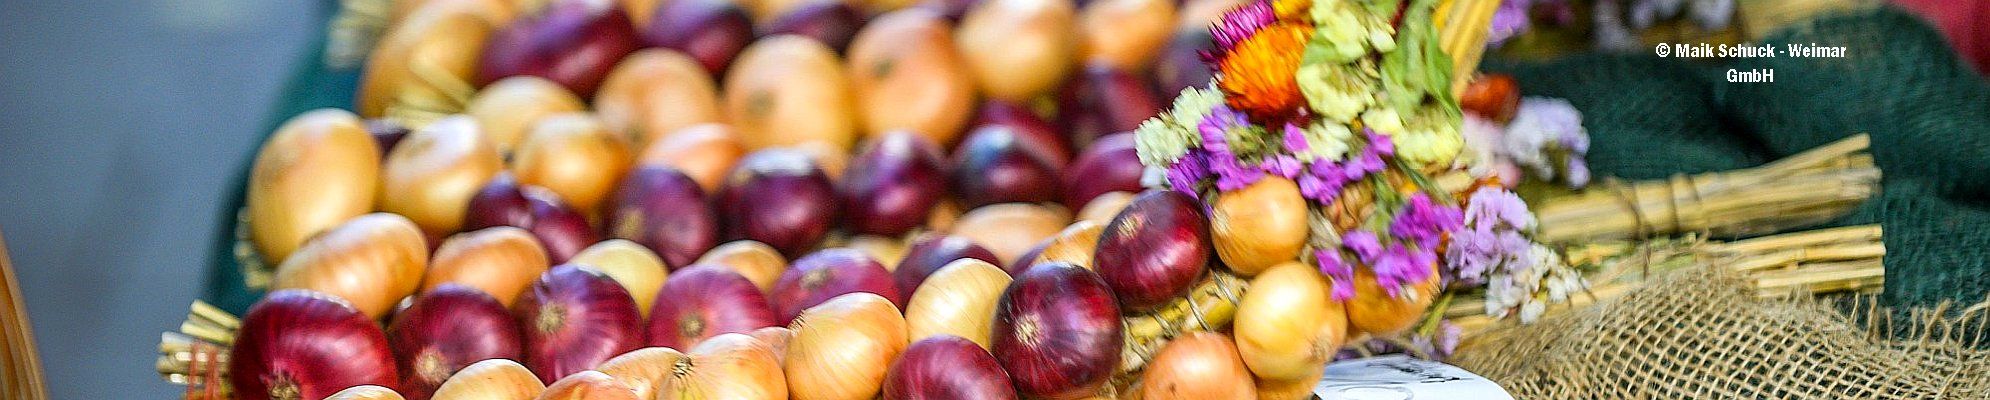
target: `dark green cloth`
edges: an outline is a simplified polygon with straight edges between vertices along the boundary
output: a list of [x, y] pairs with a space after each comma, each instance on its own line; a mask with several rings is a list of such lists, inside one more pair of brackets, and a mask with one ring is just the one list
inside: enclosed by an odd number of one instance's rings
[[[1883, 223], [1885, 232], [1887, 276], [1885, 300], [1892, 306], [1924, 305], [1946, 299], [1979, 300], [1990, 286], [1990, 173], [1990, 85], [1967, 69], [1930, 26], [1906, 13], [1888, 8], [1820, 19], [1765, 39], [1772, 44], [1798, 43], [1848, 47], [1845, 59], [1785, 58], [1687, 62], [1641, 54], [1585, 54], [1545, 63], [1488, 62], [1486, 70], [1512, 72], [1527, 94], [1567, 98], [1582, 111], [1593, 142], [1588, 160], [1596, 175], [1638, 179], [1741, 168], [1756, 165], [1860, 132], [1871, 133], [1874, 158], [1884, 171], [1884, 193], [1836, 224]], [[267, 126], [272, 128], [289, 117], [317, 107], [350, 107], [357, 71], [327, 71], [319, 60], [323, 44], [311, 50]], [[239, 314], [263, 293], [245, 289], [232, 249], [235, 220], [231, 211], [214, 247], [207, 300]], [[1725, 83], [1724, 72], [1728, 69], [1773, 68], [1775, 83]], [[238, 194], [225, 209], [238, 210], [242, 201]]]
[[[1513, 73], [1525, 94], [1568, 98], [1582, 113], [1592, 140], [1589, 164], [1597, 176], [1648, 179], [1753, 166], [1859, 133], [1871, 134], [1871, 151], [1883, 174], [1883, 193], [1834, 225], [1882, 223], [1888, 252], [1884, 300], [1891, 306], [1929, 305], [1943, 300], [1980, 301], [1990, 286], [1990, 85], [1966, 66], [1933, 28], [1910, 14], [1885, 7], [1827, 17], [1785, 29], [1762, 40], [1779, 48], [1791, 43], [1847, 47], [1845, 58], [1678, 59], [1657, 57], [1649, 50], [1633, 54], [1586, 54], [1543, 63], [1488, 61], [1486, 70]], [[1727, 70], [1773, 69], [1774, 83], [1726, 83]]]

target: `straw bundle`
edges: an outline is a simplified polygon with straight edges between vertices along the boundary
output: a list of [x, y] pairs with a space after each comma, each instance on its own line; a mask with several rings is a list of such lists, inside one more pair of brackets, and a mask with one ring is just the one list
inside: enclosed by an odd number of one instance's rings
[[187, 386], [184, 398], [190, 400], [231, 398], [225, 375], [227, 368], [229, 348], [241, 323], [238, 318], [205, 302], [195, 301], [192, 305], [188, 318], [182, 324], [178, 332], [162, 333], [159, 348], [161, 354], [156, 363], [156, 369], [165, 380], [172, 383]]
[[4, 241], [0, 241], [0, 318], [0, 345], [0, 397], [16, 399], [39, 400], [46, 398], [46, 389], [25, 306], [21, 298], [21, 291], [6, 253]]

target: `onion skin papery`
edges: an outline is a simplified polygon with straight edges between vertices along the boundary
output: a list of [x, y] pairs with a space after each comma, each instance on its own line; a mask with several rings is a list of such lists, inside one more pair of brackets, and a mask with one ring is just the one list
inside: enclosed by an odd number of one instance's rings
[[1297, 260], [1306, 243], [1309, 234], [1307, 202], [1302, 196], [1296, 183], [1283, 177], [1269, 176], [1242, 189], [1219, 194], [1211, 206], [1210, 221], [1211, 238], [1217, 254], [1230, 269], [1244, 276], [1252, 276], [1277, 263]]
[[612, 239], [597, 243], [585, 249], [571, 259], [570, 263], [592, 267], [613, 279], [630, 293], [642, 316], [646, 318], [650, 315], [651, 305], [668, 276], [669, 271], [664, 261], [648, 249], [628, 240]]
[[1190, 332], [1169, 341], [1147, 366], [1141, 381], [1142, 399], [1154, 400], [1255, 399], [1257, 395], [1253, 377], [1244, 364], [1230, 338], [1218, 333], [1206, 332]]
[[968, 340], [985, 349], [991, 344], [990, 329], [994, 312], [1002, 294], [1013, 281], [1006, 271], [979, 259], [964, 258], [951, 263], [937, 271], [923, 283], [910, 299], [905, 310], [909, 337], [916, 340], [940, 336], [957, 336]]
[[763, 37], [779, 35], [796, 35], [806, 37], [820, 42], [832, 49], [843, 52], [851, 45], [860, 28], [867, 26], [862, 12], [852, 5], [841, 0], [769, 0], [773, 1], [792, 1], [792, 7], [768, 18], [760, 18], [764, 21], [760, 26], [759, 35]]
[[537, 239], [529, 232], [517, 227], [499, 226], [459, 234], [449, 237], [437, 248], [424, 276], [421, 291], [427, 293], [445, 284], [459, 284], [480, 290], [492, 296], [503, 306], [509, 307], [531, 282], [550, 268], [548, 257]]
[[605, 373], [591, 370], [586, 370], [569, 375], [550, 385], [536, 398], [540, 400], [637, 400], [635, 389], [621, 383]]
[[519, 183], [547, 188], [557, 194], [585, 216], [597, 215], [598, 210], [633, 163], [633, 156], [626, 139], [609, 130], [597, 119], [587, 114], [562, 114], [545, 118], [532, 128], [514, 155], [512, 166]]
[[765, 293], [772, 293], [774, 286], [788, 267], [788, 262], [779, 252], [763, 243], [750, 240], [740, 240], [726, 243], [714, 248], [692, 264], [710, 264], [721, 265], [733, 270], [750, 280]]
[[[368, 118], [395, 116], [408, 110], [409, 114], [444, 113], [458, 111], [456, 96], [467, 96], [472, 93], [453, 93], [460, 88], [471, 87], [478, 69], [478, 63], [494, 28], [501, 25], [482, 15], [477, 10], [485, 7], [445, 7], [417, 12], [387, 30], [368, 56], [354, 101], [356, 113]], [[441, 109], [426, 109], [436, 104], [446, 105]]]
[[794, 332], [784, 326], [773, 326], [754, 330], [748, 334], [767, 348], [776, 356], [777, 360], [785, 360], [788, 347], [794, 336]]
[[744, 144], [736, 131], [728, 125], [718, 124], [702, 124], [685, 128], [649, 142], [638, 157], [638, 166], [663, 166], [675, 168], [695, 180], [706, 193], [718, 193], [722, 188], [726, 176], [747, 153]]
[[277, 290], [261, 300], [246, 313], [229, 354], [228, 379], [236, 398], [246, 400], [324, 398], [340, 390], [359, 385], [394, 386], [399, 380], [385, 335], [373, 321], [337, 298], [304, 290]]
[[902, 295], [916, 295], [916, 291], [931, 274], [961, 259], [975, 259], [991, 264], [999, 262], [999, 258], [993, 253], [977, 244], [972, 240], [962, 236], [941, 234], [922, 235], [909, 246], [903, 258], [892, 271], [896, 286]]
[[403, 396], [391, 389], [384, 387], [372, 385], [362, 385], [345, 389], [331, 395], [325, 400], [406, 400]]
[[521, 186], [508, 174], [500, 174], [488, 183], [470, 199], [465, 222], [466, 229], [477, 230], [498, 226], [511, 226], [527, 229], [545, 250], [548, 260], [554, 264], [564, 263], [586, 247], [599, 241], [598, 236], [581, 214], [570, 207], [556, 194], [544, 188], [533, 186]]
[[873, 139], [849, 165], [842, 177], [835, 182], [844, 221], [854, 233], [888, 236], [899, 236], [918, 228], [941, 200], [947, 196], [946, 167], [937, 146], [918, 134], [897, 130]]
[[897, 290], [891, 274], [880, 264], [861, 251], [845, 248], [824, 249], [796, 260], [775, 285], [771, 302], [783, 321], [791, 321], [801, 315], [805, 310], [842, 295], [861, 292], [872, 293], [891, 301], [894, 305], [903, 304], [904, 299]]
[[1301, 379], [1285, 380], [1275, 380], [1257, 379], [1255, 385], [1259, 400], [1312, 400], [1317, 398], [1314, 391], [1324, 374], [1324, 364], [1308, 372]]
[[1356, 295], [1345, 304], [1349, 334], [1364, 333], [1376, 336], [1388, 336], [1402, 331], [1414, 325], [1436, 298], [1439, 287], [1435, 264], [1431, 264], [1427, 279], [1409, 286], [1397, 296], [1392, 296], [1378, 284], [1371, 270], [1365, 267], [1356, 267], [1355, 282]]
[[479, 90], [466, 107], [464, 113], [474, 118], [485, 142], [489, 143], [501, 154], [510, 154], [537, 122], [546, 117], [566, 113], [583, 112], [587, 110], [586, 104], [578, 97], [557, 83], [535, 76], [524, 75], [501, 79]]
[[1133, 135], [1129, 133], [1116, 133], [1099, 139], [1086, 148], [1062, 173], [1063, 200], [1066, 207], [1083, 208], [1100, 196], [1115, 192], [1138, 192], [1142, 190], [1141, 180], [1145, 170], [1138, 158]]
[[1297, 262], [1287, 262], [1272, 267], [1253, 279], [1249, 290], [1240, 301], [1233, 326], [1238, 352], [1255, 377], [1268, 380], [1288, 380], [1299, 379], [1329, 362], [1347, 337], [1345, 316], [1341, 304], [1331, 300], [1329, 285], [1325, 277], [1308, 265]]
[[1070, 223], [1071, 217], [1068, 211], [1059, 206], [1040, 204], [1016, 203], [1004, 203], [976, 208], [963, 215], [952, 229], [952, 234], [965, 237], [985, 247], [1004, 262], [1019, 260], [1036, 245], [1054, 236]]
[[1054, 261], [1068, 263], [1088, 269], [1095, 269], [1095, 252], [1106, 225], [1088, 221], [1077, 221], [1070, 225], [1053, 237], [1045, 244], [1031, 263]]
[[338, 297], [373, 320], [382, 316], [419, 287], [428, 256], [428, 249], [420, 231], [410, 220], [395, 214], [375, 213], [354, 218], [315, 237], [277, 267], [271, 290], [305, 289]]
[[627, 290], [606, 275], [589, 268], [573, 265], [561, 265], [547, 272], [525, 293], [514, 307], [514, 312], [525, 332], [526, 344], [525, 364], [544, 382], [553, 382], [572, 374], [592, 368], [612, 357], [640, 347], [643, 342], [642, 318]]
[[812, 39], [793, 35], [776, 35], [757, 40], [740, 53], [724, 80], [723, 103], [727, 112], [727, 120], [737, 128], [750, 149], [759, 150], [773, 147], [794, 146], [813, 141], [829, 143], [837, 154], [846, 153], [857, 137], [859, 121], [855, 113], [856, 105], [841, 61], [832, 49]]
[[1171, 0], [1093, 0], [1087, 2], [1080, 12], [1078, 26], [1081, 34], [1080, 53], [1084, 61], [1128, 70], [1141, 71], [1153, 64], [1156, 55], [1172, 36], [1177, 3]]
[[668, 167], [645, 166], [636, 169], [625, 176], [604, 208], [604, 216], [610, 236], [631, 240], [651, 250], [672, 268], [686, 266], [718, 243], [719, 219], [700, 185], [679, 171]]
[[906, 324], [897, 307], [885, 298], [872, 293], [852, 293], [833, 298], [807, 310], [789, 326], [795, 332], [782, 368], [794, 400], [870, 400], [879, 394], [891, 362], [896, 359], [907, 344]]
[[645, 49], [629, 55], [605, 79], [594, 99], [594, 109], [605, 125], [639, 146], [646, 146], [686, 128], [723, 121], [723, 113], [719, 103], [717, 85], [713, 78], [697, 61], [682, 53], [665, 49]]
[[1187, 291], [1202, 276], [1211, 257], [1208, 221], [1201, 203], [1181, 192], [1168, 190], [1154, 190], [1142, 194], [1108, 224], [1099, 237], [1094, 262], [1099, 273], [1119, 297], [1121, 305], [1132, 311], [1145, 311], [1166, 303]]
[[506, 77], [521, 75], [540, 76], [564, 86], [580, 97], [591, 98], [605, 77], [619, 61], [639, 47], [638, 36], [627, 12], [611, 1], [552, 1], [536, 14], [527, 15], [495, 32], [486, 46], [478, 65], [478, 83], [485, 85]]
[[461, 229], [468, 201], [495, 175], [503, 169], [503, 162], [492, 143], [481, 135], [479, 125], [469, 117], [448, 117], [414, 131], [389, 153], [382, 166], [378, 207], [382, 211], [406, 216], [431, 237], [440, 237]]
[[527, 400], [538, 396], [545, 389], [545, 385], [528, 369], [515, 361], [507, 359], [489, 359], [474, 363], [460, 370], [446, 380], [435, 392], [431, 400]]
[[783, 149], [769, 149], [749, 154], [732, 172], [718, 201], [721, 217], [726, 223], [725, 236], [730, 240], [749, 239], [765, 243], [788, 257], [799, 256], [812, 248], [826, 237], [836, 217], [837, 203], [832, 183], [809, 157], [795, 150]]
[[313, 236], [369, 211], [374, 203], [381, 156], [358, 116], [339, 109], [319, 109], [293, 117], [276, 130], [259, 150], [248, 183], [245, 205], [249, 220], [250, 240], [267, 263], [280, 263]]
[[1017, 202], [1047, 202], [1056, 200], [1059, 187], [1059, 165], [1035, 146], [1031, 146], [1013, 129], [1002, 126], [989, 126], [974, 130], [966, 137], [954, 156], [951, 180], [953, 191], [967, 207], [978, 207], [991, 204]]
[[991, 352], [1010, 374], [1018, 391], [1031, 398], [1075, 399], [1098, 394], [1118, 367], [1124, 342], [1119, 307], [1110, 288], [1096, 273], [1071, 264], [1054, 262], [1035, 265], [1018, 277], [1002, 295], [994, 319]]
[[988, 352], [971, 341], [955, 336], [936, 336], [917, 341], [907, 347], [888, 372], [883, 389], [882, 400], [1015, 400], [1016, 396], [1009, 383], [1009, 376]]
[[847, 53], [847, 70], [867, 132], [874, 138], [890, 132], [909, 131], [922, 135], [937, 145], [951, 144], [963, 129], [973, 111], [976, 89], [974, 81], [954, 43], [952, 24], [933, 11], [921, 9], [904, 9], [881, 14], [858, 32]]
[[[892, 271], [898, 263], [902, 261], [908, 245], [905, 241], [894, 238], [872, 235], [857, 235], [846, 239], [842, 246], [859, 250], [886, 267], [887, 271]], [[900, 291], [901, 294], [906, 294], [906, 291]]]
[[399, 387], [410, 400], [428, 400], [436, 389], [457, 372], [473, 363], [488, 359], [516, 359], [521, 357], [523, 343], [522, 332], [508, 310], [493, 297], [475, 288], [454, 284], [445, 284], [416, 298], [411, 306], [397, 313], [386, 331], [390, 346], [396, 358], [396, 369], [401, 372], [403, 379]]
[[781, 322], [763, 294], [751, 281], [727, 268], [716, 265], [699, 265], [681, 270], [665, 283], [655, 296], [654, 316], [647, 322], [648, 345], [675, 348], [690, 348], [711, 337], [727, 333], [747, 333], [760, 328], [778, 326]]
[[647, 347], [619, 355], [603, 363], [595, 369], [608, 375], [621, 384], [634, 389], [637, 399], [653, 399], [657, 396], [656, 389], [665, 377], [673, 373], [674, 366], [687, 356], [678, 351], [667, 347]]
[[739, 334], [723, 334], [711, 338], [691, 349], [688, 357], [678, 360], [671, 368], [672, 373], [664, 378], [657, 391], [657, 400], [694, 400], [717, 399], [740, 400], [787, 400], [790, 393], [784, 375], [780, 359], [764, 345], [750, 337]]
[[1103, 225], [1107, 224], [1130, 203], [1137, 196], [1134, 192], [1116, 191], [1102, 194], [1094, 198], [1079, 210], [1078, 219], [1082, 221], [1091, 221]]
[[753, 40], [752, 23], [745, 10], [730, 0], [683, 0], [668, 2], [658, 8], [641, 35], [645, 47], [669, 49], [684, 53], [696, 61], [712, 77], [722, 76], [739, 53]]
[[1076, 8], [1070, 0], [985, 0], [971, 8], [962, 18], [955, 35], [959, 47], [982, 92], [992, 98], [1021, 102], [1026, 102], [1057, 87], [1074, 64], [1077, 52]]

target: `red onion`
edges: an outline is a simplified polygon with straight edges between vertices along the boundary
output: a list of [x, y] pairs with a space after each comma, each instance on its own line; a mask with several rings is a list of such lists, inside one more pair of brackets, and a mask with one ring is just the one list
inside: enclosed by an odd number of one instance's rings
[[690, 55], [714, 77], [723, 76], [732, 60], [753, 40], [751, 20], [745, 11], [732, 1], [722, 0], [678, 0], [668, 2], [658, 9], [641, 36], [645, 46], [671, 49]]
[[812, 248], [826, 236], [835, 218], [837, 204], [835, 192], [829, 179], [807, 154], [792, 149], [774, 148], [749, 154], [734, 169], [721, 192], [719, 206], [726, 229], [727, 240], [750, 239], [767, 244], [789, 257], [800, 255]]
[[958, 23], [967, 12], [979, 4], [981, 0], [925, 0], [914, 6], [917, 7], [928, 9], [936, 12], [954, 23]]
[[688, 349], [711, 337], [727, 333], [748, 333], [760, 328], [778, 326], [781, 322], [758, 287], [750, 280], [726, 267], [713, 264], [702, 264], [683, 269], [669, 276], [656, 299], [648, 325], [648, 345], [653, 346]]
[[331, 296], [303, 290], [278, 290], [260, 301], [245, 314], [229, 356], [228, 379], [238, 400], [324, 398], [349, 387], [361, 385], [395, 386], [399, 381], [386, 338], [377, 324], [343, 301]]
[[1044, 202], [1057, 200], [1058, 166], [1048, 156], [1028, 145], [1013, 129], [1003, 126], [987, 126], [975, 130], [967, 137], [955, 157], [952, 181], [955, 192], [966, 208], [972, 209], [983, 205], [1014, 202]]
[[1119, 366], [1123, 341], [1120, 308], [1106, 284], [1096, 273], [1068, 263], [1049, 262], [1034, 266], [1017, 278], [1003, 294], [997, 306], [992, 332], [992, 353], [1010, 375], [1016, 388], [1026, 397], [1072, 399], [1096, 395]]
[[1113, 191], [1138, 192], [1142, 190], [1141, 181], [1145, 168], [1140, 162], [1135, 145], [1134, 135], [1130, 133], [1118, 133], [1098, 139], [1085, 149], [1063, 172], [1063, 190], [1065, 206], [1075, 209], [1083, 208], [1094, 198]]
[[1215, 73], [1203, 59], [1203, 54], [1213, 53], [1215, 49], [1214, 42], [1207, 29], [1179, 29], [1158, 59], [1153, 71], [1162, 96], [1166, 98], [1191, 87], [1209, 87]]
[[1057, 123], [1074, 144], [1082, 147], [1107, 134], [1131, 131], [1148, 118], [1158, 114], [1164, 105], [1148, 82], [1126, 71], [1103, 65], [1090, 65], [1080, 74], [1067, 81], [1059, 96]]
[[402, 395], [413, 400], [428, 399], [443, 382], [460, 370], [475, 362], [493, 358], [520, 359], [523, 343], [522, 332], [508, 310], [492, 296], [472, 287], [448, 283], [415, 298], [410, 307], [397, 313], [387, 330], [387, 336], [395, 357], [397, 370], [405, 372], [399, 390]]
[[550, 262], [556, 264], [563, 263], [582, 250], [601, 239], [580, 213], [564, 203], [557, 195], [546, 189], [532, 186], [520, 186], [509, 173], [501, 173], [470, 199], [464, 221], [466, 232], [502, 225], [519, 227], [528, 230], [546, 249]]
[[1016, 396], [1009, 382], [1009, 376], [989, 353], [971, 341], [957, 336], [943, 335], [920, 340], [907, 347], [886, 375], [882, 399], [887, 400], [936, 400], [949, 399], [972, 400], [1014, 400]]
[[674, 168], [659, 166], [644, 166], [626, 174], [605, 209], [610, 214], [604, 216], [609, 234], [615, 237], [628, 239], [651, 249], [673, 269], [688, 265], [717, 244], [719, 224], [715, 213], [697, 182]]
[[1055, 238], [1046, 240], [1035, 245], [1016, 259], [1011, 261], [1007, 264], [1002, 265], [1003, 269], [1013, 277], [1021, 275], [1037, 264], [1037, 260], [1052, 242]]
[[806, 3], [792, 8], [762, 26], [760, 36], [764, 37], [782, 34], [793, 34], [812, 38], [839, 52], [845, 50], [857, 32], [866, 22], [862, 13], [850, 4], [840, 0], [811, 0]]
[[1132, 311], [1144, 311], [1168, 302], [1191, 288], [1206, 268], [1212, 253], [1207, 215], [1202, 204], [1180, 191], [1154, 190], [1142, 194], [1134, 200], [1106, 226], [1098, 241], [1094, 262], [1099, 273], [1119, 297], [1121, 305]]
[[926, 278], [946, 265], [963, 258], [972, 258], [999, 265], [999, 259], [994, 253], [965, 237], [941, 234], [922, 236], [908, 247], [902, 259], [892, 271], [897, 289], [908, 299]]
[[617, 355], [642, 347], [644, 340], [641, 316], [628, 291], [610, 277], [595, 270], [574, 265], [560, 265], [543, 274], [518, 301], [513, 310], [525, 332], [525, 365], [543, 381], [550, 383], [571, 374], [589, 369]]
[[898, 236], [922, 225], [932, 210], [946, 195], [945, 167], [937, 147], [923, 136], [907, 131], [890, 132], [874, 140], [854, 159], [836, 184], [844, 219], [855, 233], [888, 236]]
[[384, 164], [387, 153], [411, 132], [410, 128], [392, 119], [380, 118], [366, 121], [366, 130], [374, 139]]
[[[1055, 165], [1063, 165], [1068, 162], [1072, 152], [1065, 138], [1056, 127], [1023, 105], [1001, 100], [988, 100], [980, 108], [973, 126], [980, 127], [995, 125], [1008, 127], [1024, 139], [1025, 143], [1036, 148], [1053, 161]], [[955, 153], [966, 146], [966, 140], [956, 145]]]
[[819, 251], [796, 260], [775, 284], [771, 302], [783, 321], [791, 321], [805, 310], [840, 295], [861, 292], [873, 293], [891, 301], [894, 305], [903, 308], [904, 298], [897, 289], [890, 273], [879, 263], [861, 251], [847, 248], [833, 248]]
[[621, 59], [638, 48], [637, 35], [628, 15], [615, 1], [563, 0], [551, 2], [540, 14], [523, 17], [494, 33], [484, 49], [479, 65], [478, 86], [486, 85], [506, 77], [521, 75], [539, 76], [560, 84], [582, 98], [591, 98], [601, 82]]

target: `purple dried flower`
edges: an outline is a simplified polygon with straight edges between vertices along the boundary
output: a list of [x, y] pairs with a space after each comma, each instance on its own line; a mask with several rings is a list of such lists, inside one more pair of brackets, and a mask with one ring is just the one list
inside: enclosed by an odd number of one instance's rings
[[1226, 53], [1264, 27], [1276, 21], [1275, 11], [1269, 2], [1264, 0], [1259, 0], [1241, 5], [1225, 13], [1222, 18], [1210, 27], [1210, 32], [1221, 52]]
[[1491, 19], [1487, 42], [1489, 47], [1497, 47], [1507, 40], [1519, 35], [1529, 29], [1531, 25], [1528, 12], [1533, 0], [1505, 0], [1499, 6]]
[[1337, 249], [1321, 249], [1314, 252], [1316, 263], [1323, 275], [1330, 277], [1332, 299], [1339, 301], [1346, 301], [1355, 296], [1355, 289], [1353, 283], [1354, 266], [1345, 262], [1341, 257], [1341, 252]]
[[1225, 191], [1238, 190], [1246, 187], [1264, 177], [1265, 171], [1256, 167], [1247, 165], [1233, 156], [1220, 156], [1212, 153], [1209, 163], [1209, 167], [1215, 174], [1217, 178], [1217, 189]]
[[1528, 256], [1532, 242], [1521, 233], [1535, 225], [1535, 218], [1522, 199], [1510, 191], [1496, 187], [1479, 188], [1472, 194], [1463, 214], [1463, 228], [1453, 232], [1441, 270], [1448, 286], [1463, 287], [1482, 286], [1493, 274], [1510, 274], [1514, 271], [1528, 269], [1532, 261]]
[[1290, 179], [1297, 177], [1303, 168], [1303, 164], [1295, 157], [1287, 154], [1279, 154], [1267, 158], [1261, 165], [1264, 172]]
[[1166, 169], [1166, 179], [1173, 190], [1185, 193], [1193, 197], [1199, 198], [1196, 187], [1198, 183], [1209, 175], [1208, 165], [1206, 160], [1207, 156], [1201, 152], [1192, 150], [1180, 158]]
[[1310, 146], [1306, 140], [1303, 129], [1297, 125], [1288, 123], [1284, 128], [1284, 132], [1282, 138], [1282, 143], [1285, 147], [1287, 152], [1293, 154], [1300, 154], [1310, 151]]

